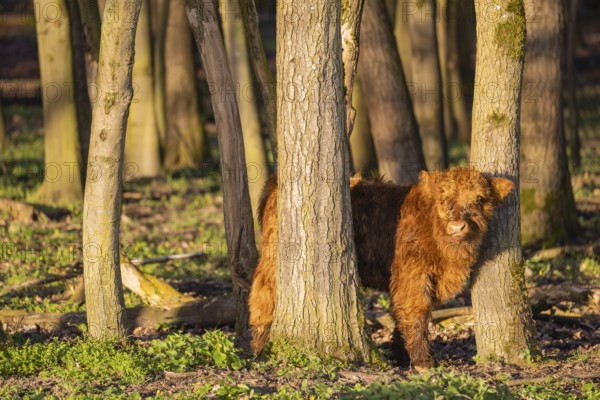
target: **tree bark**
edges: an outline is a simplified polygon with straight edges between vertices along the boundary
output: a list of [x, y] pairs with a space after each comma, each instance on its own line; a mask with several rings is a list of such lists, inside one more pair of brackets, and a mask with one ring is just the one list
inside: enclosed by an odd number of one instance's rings
[[360, 173], [364, 176], [368, 176], [377, 169], [377, 161], [373, 141], [370, 130], [370, 125], [366, 105], [364, 100], [364, 96], [359, 77], [357, 76], [354, 83], [354, 94], [352, 98], [353, 107], [356, 111], [356, 115], [354, 123], [353, 133], [350, 137], [350, 142], [353, 165], [353, 170]]
[[135, 63], [133, 67], [133, 85], [134, 95], [131, 105], [127, 127], [127, 137], [125, 145], [125, 162], [133, 167], [132, 178], [157, 177], [160, 173], [159, 140], [155, 111], [154, 85], [150, 23], [148, 0], [143, 0], [136, 33], [135, 52]]
[[567, 238], [578, 230], [577, 212], [571, 186], [564, 136], [562, 91], [563, 87], [562, 61], [563, 57], [564, 12], [562, 0], [546, 0], [533, 7], [526, 7], [527, 27], [527, 40], [521, 109], [521, 159], [524, 175], [520, 182], [522, 243], [526, 244], [543, 241], [546, 245], [553, 245]]
[[[43, 90], [42, 96], [44, 119], [44, 163], [45, 174], [43, 183], [30, 201], [49, 204], [81, 204], [83, 195], [81, 167], [81, 157], [78, 132], [78, 124], [76, 104], [74, 100], [74, 85], [73, 54], [71, 44], [70, 21], [66, 0], [53, 1], [42, 0], [39, 7], [35, 8], [37, 13], [36, 22], [41, 79]], [[60, 9], [60, 17], [54, 17], [40, 13], [51, 3]]]
[[185, 0], [171, 0], [169, 5], [164, 58], [166, 69], [165, 79], [166, 111], [166, 128], [164, 165], [167, 170], [173, 170], [197, 167], [202, 163], [206, 146], [204, 130], [198, 101], [195, 69], [193, 55], [193, 40], [185, 12]]
[[[162, 0], [150, 0], [151, 41], [153, 49], [152, 63], [153, 61], [154, 85], [154, 106], [156, 117], [156, 123], [159, 140], [159, 147], [162, 146], [162, 150], [166, 151], [165, 147], [166, 137], [167, 123], [166, 92], [166, 64], [168, 59], [165, 52], [169, 49], [166, 46], [167, 28], [170, 14], [169, 7], [177, 3], [177, 10], [181, 9], [185, 6], [178, 1]], [[187, 38], [188, 48], [191, 48], [191, 35], [187, 29], [179, 29], [175, 36], [188, 34]], [[182, 9], [178, 14], [179, 22], [180, 26], [186, 26], [185, 13]], [[195, 82], [195, 75], [193, 75], [194, 80], [184, 80], [179, 82]], [[178, 47], [180, 43], [168, 43], [171, 45]], [[181, 19], [181, 14], [183, 14], [183, 25]], [[189, 49], [186, 53], [191, 54]]]
[[[476, 2], [477, 39], [476, 83], [473, 116], [473, 136], [471, 152], [471, 161], [476, 168], [491, 175], [500, 175], [519, 183], [519, 111], [526, 29], [523, 2], [519, 0], [500, 0], [495, 7], [487, 7], [485, 2]], [[472, 301], [475, 314], [475, 332], [478, 354], [481, 359], [500, 358], [512, 363], [524, 362], [521, 356], [527, 352], [532, 355], [536, 354], [535, 331], [527, 298], [520, 240], [520, 224], [518, 195], [514, 191], [492, 219], [479, 262], [473, 274], [472, 285]]]
[[413, 8], [415, 3], [408, 0], [398, 0], [394, 22], [394, 34], [398, 52], [402, 66], [406, 82], [412, 82], [412, 53], [411, 40], [409, 30], [409, 20], [408, 13], [412, 6]]
[[567, 134], [570, 154], [570, 160], [573, 166], [577, 168], [581, 167], [581, 146], [579, 134], [579, 118], [577, 96], [577, 80], [575, 74], [575, 54], [577, 39], [577, 28], [579, 0], [572, 0], [563, 2], [563, 6], [567, 9], [566, 60], [566, 75], [567, 86], [566, 95], [568, 111], [567, 126]]
[[418, 174], [425, 166], [417, 124], [413, 111], [396, 45], [383, 0], [370, 0], [365, 3], [362, 19], [359, 66], [369, 118], [377, 156], [380, 174], [398, 184], [406, 185], [418, 182]]
[[352, 230], [349, 184], [349, 165], [345, 127], [345, 114], [342, 74], [343, 69], [340, 24], [341, 14], [339, 1], [321, 0], [310, 3], [298, 0], [284, 0], [277, 4], [277, 21], [294, 21], [294, 24], [277, 24], [277, 94], [279, 159], [278, 164], [279, 189], [278, 194], [279, 217], [278, 222], [279, 238], [275, 314], [270, 336], [275, 352], [286, 342], [306, 352], [316, 351], [320, 354], [359, 361], [371, 361], [370, 341], [364, 330], [365, 323], [359, 291]]
[[230, 95], [233, 85], [227, 62], [225, 51], [214, 6], [211, 1], [196, 0], [187, 2], [186, 8], [187, 16], [195, 38], [209, 82], [220, 83], [211, 87], [211, 96], [217, 128], [223, 189], [225, 230], [228, 250], [228, 264], [233, 283], [233, 293], [236, 305], [236, 331], [243, 340], [247, 340], [248, 322], [247, 300], [252, 276], [258, 257], [255, 243], [253, 218], [248, 189], [248, 182], [244, 149], [244, 144], [238, 108], [234, 98]]
[[254, 0], [239, 0], [240, 8], [245, 29], [248, 49], [250, 59], [254, 73], [259, 85], [267, 116], [268, 132], [274, 160], [277, 160], [276, 115], [276, 88], [275, 79], [268, 63], [262, 41], [258, 24], [258, 16]]
[[84, 274], [88, 324], [91, 337], [102, 339], [113, 337], [125, 338], [125, 307], [120, 272], [119, 233], [121, 191], [121, 182], [123, 171], [123, 155], [125, 140], [125, 130], [129, 107], [133, 96], [132, 75], [136, 26], [143, 0], [123, 3], [117, 0], [107, 0], [101, 34], [100, 57], [98, 76], [99, 96], [93, 107], [89, 162], [84, 203], [83, 226]]
[[443, 94], [435, 24], [436, 12], [435, 0], [423, 0], [416, 3], [417, 9], [409, 15], [409, 28], [411, 40], [412, 55], [411, 59], [412, 65], [412, 81], [409, 86], [412, 96], [414, 111], [419, 127], [425, 160], [429, 170], [438, 170], [445, 169], [448, 164], [448, 159], [444, 129], [443, 104]]
[[438, 45], [438, 51], [441, 79], [440, 95], [443, 101], [443, 113], [444, 133], [448, 139], [456, 139], [457, 133], [450, 96], [447, 95], [447, 90], [451, 85], [448, 72], [449, 48], [449, 35], [448, 8], [449, 0], [436, 0], [436, 33]]
[[8, 146], [8, 142], [4, 120], [4, 116], [2, 104], [1, 99], [0, 100], [0, 152], [4, 151], [7, 147]]
[[262, 190], [269, 175], [266, 152], [262, 137], [260, 119], [254, 90], [253, 79], [248, 54], [244, 28], [240, 11], [240, 0], [221, 0], [221, 14], [224, 40], [228, 58], [228, 63], [235, 86], [235, 96], [237, 100], [242, 128], [249, 181], [249, 192], [254, 216], [257, 210]]

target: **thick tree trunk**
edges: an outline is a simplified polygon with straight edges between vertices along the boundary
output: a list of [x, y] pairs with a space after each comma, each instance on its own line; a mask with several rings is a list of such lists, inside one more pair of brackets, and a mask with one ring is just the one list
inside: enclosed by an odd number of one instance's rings
[[[487, 7], [485, 2], [476, 2], [477, 34], [477, 58], [475, 95], [473, 115], [473, 136], [471, 152], [471, 161], [475, 167], [492, 175], [499, 175], [512, 179], [518, 184], [519, 178], [519, 111], [526, 29], [523, 2], [519, 0], [500, 0], [495, 7]], [[478, 354], [483, 361], [492, 358], [500, 358], [510, 362], [524, 362], [521, 357], [524, 353], [535, 354], [535, 332], [526, 292], [520, 240], [520, 223], [518, 194], [511, 194], [504, 205], [498, 211], [490, 226], [486, 241], [483, 246], [479, 264], [473, 273], [472, 288], [472, 299], [475, 315], [475, 332]]]
[[350, 203], [347, 141], [345, 135], [345, 114], [342, 74], [343, 69], [340, 27], [340, 2], [324, 0], [309, 3], [299, 0], [285, 0], [277, 4], [277, 21], [285, 21], [294, 18], [295, 24], [277, 24], [277, 57], [278, 139], [279, 147], [278, 174], [279, 236], [275, 314], [270, 337], [274, 344], [275, 352], [285, 341], [306, 351], [317, 351], [321, 354], [360, 361], [370, 361], [371, 353], [368, 337], [364, 329], [364, 317], [358, 287], [358, 276], [355, 260]]
[[411, 87], [414, 111], [419, 127], [426, 163], [429, 170], [435, 170], [445, 169], [448, 164], [448, 160], [444, 130], [443, 111], [443, 95], [436, 32], [435, 18], [436, 13], [435, 0], [423, 0], [417, 3], [417, 10], [409, 15], [409, 24], [412, 53], [412, 78]]
[[254, 0], [239, 0], [240, 8], [245, 29], [248, 51], [253, 70], [261, 91], [262, 98], [265, 105], [269, 132], [268, 132], [274, 160], [277, 160], [276, 117], [276, 86], [274, 77], [268, 63], [264, 49], [258, 24], [258, 16]]
[[[36, 193], [32, 196], [31, 201], [50, 204], [81, 204], [83, 194], [81, 168], [81, 158], [76, 104], [74, 100], [74, 87], [73, 54], [71, 45], [70, 20], [66, 0], [53, 1], [42, 0], [39, 7], [35, 8], [37, 13], [36, 20], [41, 79], [43, 90], [42, 97], [44, 117], [44, 152], [45, 172], [44, 181]], [[60, 19], [41, 13], [50, 3], [60, 8]]]
[[521, 159], [524, 175], [520, 182], [522, 244], [542, 241], [546, 244], [551, 245], [566, 238], [578, 230], [577, 213], [571, 187], [565, 144], [563, 125], [562, 74], [564, 19], [562, 0], [546, 0], [533, 7], [527, 7], [527, 41], [523, 82], [523, 94], [521, 106]]
[[[445, 84], [444, 90], [445, 96], [451, 108], [451, 114], [455, 123], [456, 135], [463, 143], [470, 144], [471, 136], [471, 121], [467, 105], [467, 88], [464, 83], [461, 72], [458, 31], [460, 20], [471, 17], [465, 16], [466, 11], [466, 7], [462, 5], [460, 0], [447, 0], [447, 17], [448, 25], [447, 29], [448, 39], [448, 55], [446, 69], [448, 78]], [[464, 43], [462, 47], [469, 47], [468, 43]]]
[[228, 58], [228, 62], [235, 87], [235, 95], [237, 99], [244, 140], [245, 153], [249, 180], [249, 192], [254, 216], [258, 208], [258, 204], [262, 190], [269, 175], [266, 152], [262, 137], [260, 119], [254, 89], [253, 78], [249, 61], [244, 28], [240, 10], [240, 0], [221, 0], [221, 14], [224, 40]]
[[172, 170], [197, 167], [202, 163], [205, 152], [205, 136], [198, 101], [195, 70], [193, 55], [193, 40], [185, 12], [185, 0], [171, 0], [169, 5], [164, 58], [166, 70], [165, 78], [166, 112], [166, 128], [164, 164], [166, 169]]
[[415, 3], [408, 0], [399, 0], [396, 9], [396, 15], [394, 19], [394, 34], [398, 52], [402, 66], [406, 82], [412, 82], [412, 53], [411, 40], [409, 30], [409, 18], [408, 13], [415, 5]]
[[186, 11], [209, 82], [219, 82], [218, 87], [214, 87], [211, 95], [217, 128], [223, 189], [225, 231], [228, 250], [228, 264], [233, 283], [233, 293], [236, 304], [236, 331], [245, 341], [248, 329], [248, 316], [247, 301], [252, 275], [256, 265], [258, 255], [255, 243], [253, 217], [249, 194], [244, 145], [239, 113], [235, 100], [230, 94], [233, 87], [233, 82], [229, 70], [225, 51], [214, 6], [211, 1], [196, 0], [186, 3]]
[[127, 137], [125, 145], [125, 162], [133, 166], [134, 172], [132, 178], [157, 177], [160, 173], [159, 138], [156, 120], [155, 109], [152, 53], [149, 9], [148, 0], [143, 0], [136, 34], [135, 53], [135, 64], [133, 68], [133, 84], [134, 96], [131, 105], [127, 127]]
[[571, 164], [577, 168], [581, 167], [581, 147], [579, 133], [579, 117], [577, 99], [577, 80], [575, 74], [575, 54], [577, 38], [577, 24], [578, 18], [577, 14], [578, 10], [579, 0], [572, 0], [563, 3], [568, 16], [566, 42], [566, 66], [567, 80], [566, 96], [568, 109], [567, 128], [567, 133]]
[[377, 169], [377, 161], [373, 141], [370, 130], [370, 125], [362, 88], [358, 75], [354, 84], [354, 93], [352, 99], [353, 107], [356, 111], [356, 115], [354, 123], [353, 133], [350, 137], [350, 142], [353, 165], [353, 171], [362, 173], [363, 176], [368, 176]]
[[391, 26], [383, 0], [369, 0], [365, 4], [362, 18], [359, 65], [373, 138], [377, 155], [380, 174], [397, 183], [405, 185], [415, 183], [418, 179], [418, 174], [425, 166], [418, 129], [407, 88]]
[[[99, 95], [93, 107], [89, 162], [84, 202], [83, 225], [84, 272], [87, 315], [90, 336], [96, 338], [125, 337], [125, 309], [120, 270], [119, 243], [119, 229], [125, 131], [129, 107], [133, 96], [132, 79], [136, 25], [143, 0], [124, 3], [118, 0], [107, 0], [102, 28], [98, 77]], [[124, 14], [131, 17], [125, 19]]]

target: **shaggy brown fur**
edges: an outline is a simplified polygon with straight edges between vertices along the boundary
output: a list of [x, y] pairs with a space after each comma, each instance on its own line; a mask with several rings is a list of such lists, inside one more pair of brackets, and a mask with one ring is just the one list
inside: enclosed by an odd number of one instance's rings
[[[473, 169], [455, 168], [444, 172], [421, 172], [419, 184], [404, 187], [380, 180], [370, 181], [355, 177], [350, 180], [353, 223], [359, 273], [363, 285], [381, 290], [389, 290], [392, 304], [392, 311], [397, 327], [399, 343], [395, 343], [395, 355], [398, 361], [407, 361], [406, 354], [416, 369], [430, 368], [434, 364], [429, 350], [428, 329], [433, 305], [448, 301], [460, 292], [476, 259], [494, 209], [504, 200], [514, 187], [512, 181], [502, 178], [488, 178]], [[252, 349], [259, 354], [267, 342], [275, 305], [275, 293], [276, 249], [264, 249], [254, 276], [249, 300], [250, 322], [253, 336]], [[273, 176], [265, 186], [259, 208], [259, 220], [262, 225], [262, 243], [277, 244], [277, 181]]]

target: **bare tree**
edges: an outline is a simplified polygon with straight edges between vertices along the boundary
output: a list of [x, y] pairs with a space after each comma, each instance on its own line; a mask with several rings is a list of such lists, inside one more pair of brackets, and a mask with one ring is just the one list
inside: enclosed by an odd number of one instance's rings
[[[65, 0], [54, 1], [42, 0], [36, 10], [36, 23], [41, 79], [44, 90], [42, 96], [44, 119], [44, 180], [40, 188], [30, 199], [35, 202], [54, 204], [80, 204], [83, 196], [83, 189], [81, 169], [82, 164], [79, 139], [78, 114], [74, 98], [74, 87], [73, 54], [71, 43], [70, 18]], [[57, 18], [40, 13], [50, 2], [60, 8], [60, 14]]]
[[377, 161], [373, 141], [370, 130], [370, 124], [362, 88], [358, 75], [354, 83], [354, 93], [352, 97], [353, 107], [356, 111], [353, 131], [350, 137], [350, 142], [353, 165], [353, 170], [361, 173], [366, 176], [375, 171], [377, 166]]
[[565, 143], [563, 121], [563, 75], [562, 71], [564, 26], [564, 12], [562, 0], [548, 0], [540, 3], [535, 7], [527, 7], [527, 37], [521, 110], [521, 160], [525, 177], [520, 180], [522, 244], [541, 241], [552, 244], [565, 239], [579, 229], [577, 213], [571, 185]]
[[[487, 7], [485, 2], [476, 2], [477, 38], [476, 80], [473, 117], [473, 136], [470, 161], [483, 172], [493, 175], [501, 175], [519, 183], [519, 117], [526, 28], [523, 0], [499, 0], [496, 7]], [[498, 211], [489, 228], [486, 244], [482, 245], [482, 253], [478, 267], [474, 272], [472, 284], [472, 299], [475, 316], [475, 332], [478, 354], [483, 360], [490, 358], [502, 358], [509, 362], [523, 362], [523, 353], [536, 354], [535, 332], [526, 292], [520, 238], [520, 223], [518, 195], [512, 194]]]
[[220, 155], [221, 172], [223, 188], [225, 231], [229, 257], [228, 262], [230, 274], [233, 282], [233, 293], [235, 298], [237, 323], [236, 328], [238, 335], [245, 336], [248, 328], [248, 319], [247, 300], [252, 275], [256, 265], [258, 255], [255, 243], [253, 218], [249, 195], [243, 137], [237, 103], [228, 94], [234, 86], [229, 69], [215, 9], [211, 1], [195, 0], [186, 4], [187, 16], [195, 38], [209, 82], [219, 82], [213, 88], [211, 98], [216, 121]]
[[132, 74], [136, 26], [143, 0], [123, 2], [118, 0], [107, 0], [101, 34], [98, 80], [99, 94], [93, 107], [89, 162], [84, 201], [83, 224], [84, 273], [87, 316], [90, 335], [95, 338], [125, 337], [125, 308], [120, 270], [119, 240], [120, 210], [126, 123], [130, 104], [133, 97]]
[[279, 214], [278, 225], [279, 235], [275, 316], [270, 335], [276, 349], [282, 342], [289, 341], [307, 351], [317, 350], [324, 354], [364, 361], [371, 360], [369, 341], [364, 329], [364, 317], [358, 289], [358, 274], [355, 261], [350, 202], [348, 153], [346, 148], [342, 53], [340, 26], [340, 1], [322, 0], [310, 3], [298, 0], [284, 0], [278, 6], [277, 21], [295, 21], [291, 24], [277, 24], [277, 62], [278, 134], [279, 152], [278, 169], [279, 185], [278, 198]]
[[418, 129], [407, 88], [391, 26], [383, 0], [370, 0], [365, 3], [361, 27], [359, 69], [364, 92], [380, 173], [399, 184], [410, 184], [418, 181], [418, 174], [425, 166]]

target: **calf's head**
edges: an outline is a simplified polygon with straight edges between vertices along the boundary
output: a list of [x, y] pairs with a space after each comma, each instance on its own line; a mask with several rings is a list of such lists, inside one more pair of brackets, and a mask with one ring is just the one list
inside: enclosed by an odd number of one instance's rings
[[420, 184], [425, 195], [431, 199], [433, 204], [432, 211], [438, 239], [447, 242], [479, 244], [486, 232], [494, 211], [510, 193], [514, 187], [514, 183], [508, 179], [495, 177], [490, 178], [471, 168], [458, 167], [442, 172], [437, 171], [431, 173], [424, 171], [420, 173]]

